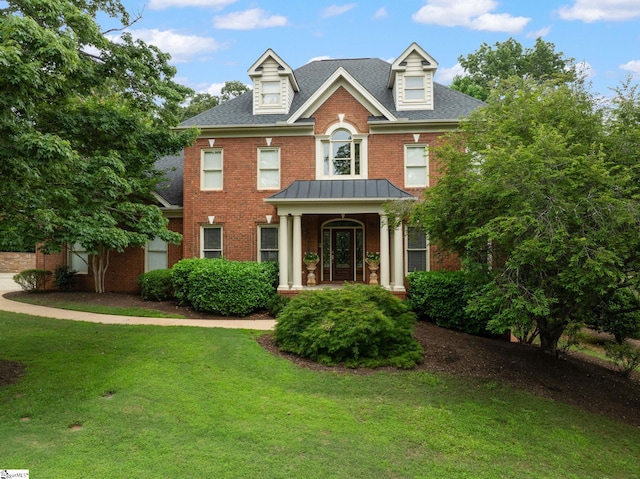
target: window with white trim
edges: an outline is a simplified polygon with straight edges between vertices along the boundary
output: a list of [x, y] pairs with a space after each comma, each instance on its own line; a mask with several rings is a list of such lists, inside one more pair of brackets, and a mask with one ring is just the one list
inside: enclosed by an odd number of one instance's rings
[[414, 101], [417, 102], [423, 102], [425, 99], [425, 76], [404, 76], [404, 100], [408, 102]]
[[428, 168], [429, 158], [428, 145], [405, 145], [405, 187], [428, 187]]
[[281, 85], [280, 81], [261, 81], [261, 106], [280, 106], [281, 102]]
[[359, 140], [354, 139], [351, 133], [347, 129], [341, 128], [334, 131], [329, 138], [329, 139], [323, 142], [323, 169], [325, 177], [342, 176], [361, 176], [361, 157], [360, 159], [361, 144]]
[[201, 188], [204, 190], [222, 190], [223, 186], [223, 156], [222, 149], [202, 149], [201, 166]]
[[277, 225], [262, 225], [258, 227], [259, 242], [258, 240], [259, 250], [259, 262], [272, 261], [278, 261], [278, 235], [279, 231]]
[[150, 271], [160, 269], [168, 269], [168, 243], [157, 237], [148, 242], [145, 252], [145, 271]]
[[407, 230], [406, 246], [407, 250], [407, 273], [415, 271], [429, 271], [429, 252], [428, 250], [429, 244], [426, 233], [420, 228], [409, 226]]
[[79, 274], [88, 274], [88, 261], [89, 255], [86, 251], [84, 247], [78, 243], [76, 243], [68, 248], [68, 264], [72, 270], [76, 271]]
[[218, 226], [202, 227], [201, 250], [201, 258], [222, 258], [222, 228]]
[[258, 148], [258, 190], [280, 189], [280, 148]]

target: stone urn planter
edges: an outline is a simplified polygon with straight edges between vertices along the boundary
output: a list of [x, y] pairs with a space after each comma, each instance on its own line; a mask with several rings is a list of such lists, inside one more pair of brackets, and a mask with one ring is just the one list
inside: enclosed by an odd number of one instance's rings
[[304, 260], [305, 266], [307, 270], [307, 285], [312, 287], [317, 285], [316, 277], [315, 273], [319, 259], [318, 255], [315, 253], [305, 253]]
[[378, 277], [377, 272], [379, 268], [380, 258], [378, 253], [367, 252], [366, 257], [366, 263], [369, 269], [370, 274], [369, 279], [369, 285], [378, 285]]

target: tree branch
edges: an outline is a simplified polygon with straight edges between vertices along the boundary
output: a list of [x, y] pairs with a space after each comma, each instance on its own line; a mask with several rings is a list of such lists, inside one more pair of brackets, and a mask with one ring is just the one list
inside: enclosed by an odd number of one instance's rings
[[125, 25], [120, 28], [114, 28], [101, 32], [103, 36], [113, 32], [119, 32], [124, 30], [132, 26], [136, 23], [143, 18], [142, 14], [144, 11], [144, 6], [142, 10], [142, 11], [138, 13], [134, 19], [132, 21]]

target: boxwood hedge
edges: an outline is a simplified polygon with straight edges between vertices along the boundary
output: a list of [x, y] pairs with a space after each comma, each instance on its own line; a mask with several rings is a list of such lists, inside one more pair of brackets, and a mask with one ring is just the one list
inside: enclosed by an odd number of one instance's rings
[[197, 310], [227, 316], [245, 316], [257, 310], [266, 309], [269, 301], [276, 292], [278, 273], [277, 263], [269, 262], [231, 261], [223, 259], [185, 259], [173, 266], [173, 280], [174, 294], [180, 303], [190, 305]]

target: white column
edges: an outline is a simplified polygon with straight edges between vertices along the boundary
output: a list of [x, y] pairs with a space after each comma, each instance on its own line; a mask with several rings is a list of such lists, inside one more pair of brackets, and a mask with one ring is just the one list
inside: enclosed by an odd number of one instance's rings
[[392, 280], [393, 284], [393, 291], [405, 292], [404, 281], [403, 252], [403, 228], [401, 223], [394, 229], [393, 236], [393, 276]]
[[302, 289], [302, 243], [301, 220], [301, 215], [293, 215], [293, 257], [292, 261], [293, 271], [293, 280], [292, 289]]
[[289, 241], [288, 216], [284, 215], [280, 215], [279, 233], [278, 239], [279, 241], [279, 252], [278, 256], [279, 266], [279, 283], [278, 290], [289, 290], [289, 266], [288, 262], [289, 254]]
[[380, 214], [380, 269], [379, 273], [380, 277], [380, 285], [387, 289], [390, 287], [390, 266], [389, 237], [388, 220], [386, 214]]

